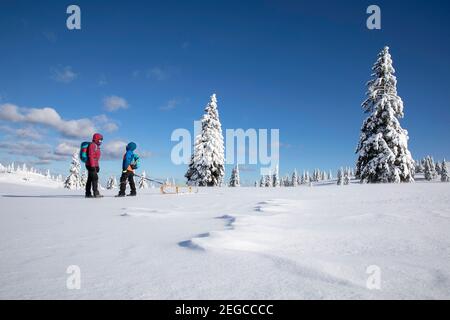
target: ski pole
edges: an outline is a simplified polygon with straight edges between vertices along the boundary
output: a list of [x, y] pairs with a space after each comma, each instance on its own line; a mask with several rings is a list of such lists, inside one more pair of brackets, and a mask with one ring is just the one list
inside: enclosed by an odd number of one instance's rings
[[139, 178], [142, 178], [149, 181], [154, 182], [159, 184], [164, 185], [165, 183], [155, 180], [145, 177], [143, 177], [137, 174], [135, 174], [133, 175]]

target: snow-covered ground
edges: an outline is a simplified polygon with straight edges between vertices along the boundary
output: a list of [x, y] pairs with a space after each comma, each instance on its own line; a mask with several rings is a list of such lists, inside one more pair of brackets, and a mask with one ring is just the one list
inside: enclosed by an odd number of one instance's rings
[[[73, 299], [89, 298], [176, 299], [400, 299], [408, 298], [429, 299], [450, 298], [450, 183], [421, 183], [397, 185], [363, 185], [284, 188], [219, 188], [203, 189], [193, 195], [161, 195], [156, 188], [140, 192], [137, 198], [113, 198], [114, 191], [104, 191], [104, 199], [84, 199], [81, 192], [0, 182], [0, 298], [50, 298]], [[66, 268], [75, 264], [81, 268], [81, 290], [66, 289]], [[381, 290], [367, 290], [367, 268], [374, 265], [381, 269]]]

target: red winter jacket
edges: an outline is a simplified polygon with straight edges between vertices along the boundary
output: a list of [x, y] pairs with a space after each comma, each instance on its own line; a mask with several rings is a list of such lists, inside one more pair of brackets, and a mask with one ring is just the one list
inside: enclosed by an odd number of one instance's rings
[[99, 146], [94, 142], [93, 142], [89, 145], [88, 152], [88, 159], [86, 163], [87, 166], [92, 167], [99, 167], [99, 162], [101, 155], [101, 151]]

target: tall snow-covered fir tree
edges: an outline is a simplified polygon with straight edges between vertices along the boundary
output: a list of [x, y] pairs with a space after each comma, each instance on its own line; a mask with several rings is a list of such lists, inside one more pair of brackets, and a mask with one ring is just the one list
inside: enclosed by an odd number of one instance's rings
[[239, 168], [237, 164], [236, 167], [232, 169], [231, 178], [230, 176], [229, 186], [232, 187], [239, 187], [240, 185], [240, 183]]
[[205, 109], [205, 113], [202, 118], [201, 123], [201, 132], [196, 138], [193, 152], [187, 173], [185, 174], [188, 184], [202, 186], [220, 186], [222, 185], [225, 172], [224, 167], [224, 140], [218, 111], [216, 94], [213, 94]]
[[364, 122], [361, 129], [360, 140], [356, 151], [359, 155], [356, 167], [356, 177], [365, 183], [389, 183], [414, 182], [414, 161], [408, 149], [408, 132], [401, 127], [399, 119], [403, 118], [403, 101], [397, 94], [397, 81], [392, 63], [389, 47], [385, 47], [379, 54], [376, 62], [373, 67], [373, 78], [367, 83], [368, 89], [367, 98], [362, 104], [364, 111], [370, 115]]
[[449, 182], [450, 180], [450, 179], [447, 166], [445, 159], [442, 161], [441, 168], [441, 181], [444, 182]]
[[80, 171], [81, 171], [80, 159], [79, 158], [78, 152], [75, 152], [72, 157], [70, 172], [69, 176], [65, 179], [64, 186], [65, 188], [73, 190], [80, 189], [83, 187], [82, 182]]

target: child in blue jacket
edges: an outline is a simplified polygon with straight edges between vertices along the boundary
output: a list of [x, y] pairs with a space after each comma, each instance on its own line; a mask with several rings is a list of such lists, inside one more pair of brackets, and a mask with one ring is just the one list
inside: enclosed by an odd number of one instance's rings
[[125, 195], [127, 181], [129, 182], [131, 190], [129, 196], [136, 196], [137, 192], [136, 193], [136, 188], [134, 180], [134, 170], [138, 168], [140, 164], [140, 160], [138, 155], [134, 154], [134, 150], [136, 150], [137, 146], [134, 142], [130, 142], [126, 147], [126, 152], [123, 157], [122, 170], [122, 174], [120, 180], [120, 189], [118, 197], [124, 197]]

